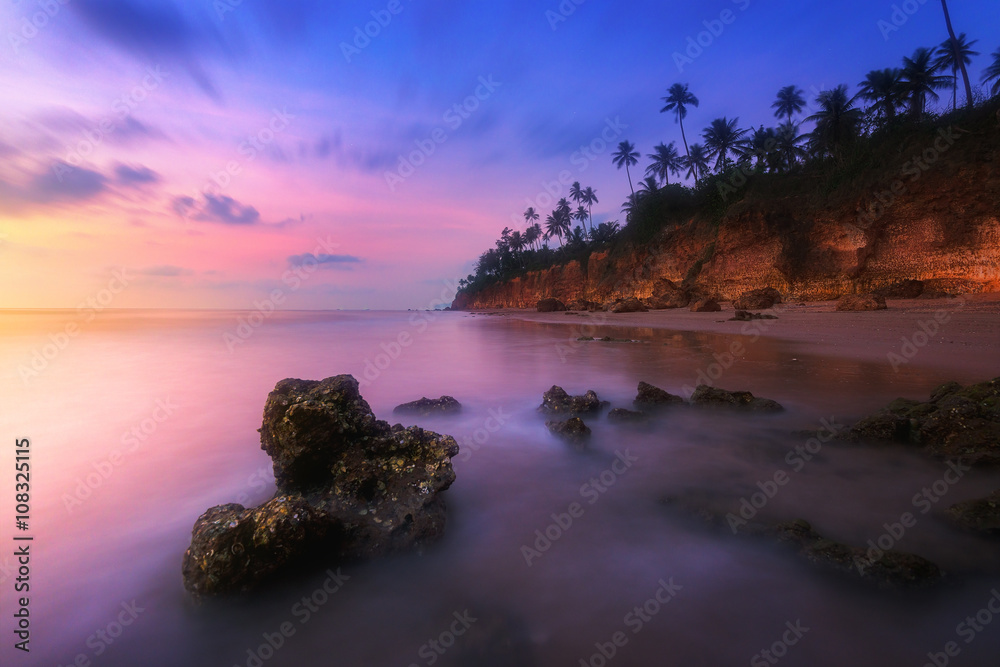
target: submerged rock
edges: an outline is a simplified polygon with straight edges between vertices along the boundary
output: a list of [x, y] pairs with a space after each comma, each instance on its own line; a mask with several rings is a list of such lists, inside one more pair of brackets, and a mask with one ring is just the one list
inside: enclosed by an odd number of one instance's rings
[[986, 498], [970, 500], [956, 504], [947, 509], [945, 513], [949, 520], [965, 530], [988, 535], [1000, 535], [1000, 489]]
[[715, 301], [711, 299], [702, 299], [693, 303], [690, 307], [691, 312], [701, 313], [720, 312], [722, 309], [720, 305]]
[[543, 313], [554, 312], [559, 312], [566, 311], [567, 309], [566, 305], [557, 299], [553, 298], [546, 298], [537, 302], [536, 306], [537, 312]]
[[645, 413], [621, 408], [615, 408], [610, 411], [607, 416], [608, 420], [614, 422], [638, 422], [645, 421], [648, 417]]
[[729, 391], [706, 385], [699, 385], [692, 394], [691, 399], [693, 405], [729, 407], [766, 412], [776, 412], [785, 409], [778, 403], [770, 399], [758, 398], [748, 391]]
[[441, 398], [435, 399], [429, 399], [425, 397], [415, 401], [396, 406], [393, 411], [394, 414], [417, 414], [421, 416], [429, 416], [435, 414], [454, 414], [460, 412], [462, 408], [461, 403], [451, 396], [442, 396]]
[[649, 408], [680, 404], [684, 404], [684, 399], [645, 382], [639, 382], [637, 389], [637, 395], [633, 402], [635, 406], [643, 408]]
[[749, 291], [743, 294], [734, 301], [733, 305], [736, 310], [761, 310], [768, 309], [777, 304], [782, 304], [782, 295], [775, 289], [769, 287]]
[[349, 560], [371, 558], [418, 548], [442, 536], [445, 525], [445, 506], [442, 494], [456, 479], [450, 460], [459, 452], [455, 439], [413, 427], [392, 426], [375, 418], [352, 376], [343, 375], [320, 381], [282, 380], [267, 398], [261, 432], [262, 447], [272, 459], [278, 494], [272, 500], [252, 510], [235, 504], [211, 508], [198, 519], [192, 533], [192, 542], [183, 559], [184, 588], [197, 597], [248, 591], [295, 564], [321, 556], [326, 566]]
[[573, 417], [565, 421], [552, 421], [546, 422], [547, 428], [554, 434], [567, 440], [582, 441], [591, 435], [591, 429], [578, 417]]
[[601, 401], [594, 391], [590, 390], [581, 396], [571, 396], [562, 388], [555, 385], [543, 394], [543, 402], [537, 410], [547, 414], [568, 414], [572, 415], [591, 414], [598, 412], [607, 405], [607, 402]]
[[836, 310], [841, 312], [848, 311], [853, 311], [860, 312], [869, 311], [886, 310], [887, 306], [884, 297], [876, 294], [862, 294], [858, 295], [847, 295], [842, 297], [838, 302]]
[[776, 316], [768, 314], [754, 313], [744, 310], [737, 310], [734, 317], [729, 319], [732, 321], [742, 321], [765, 320], [778, 320]]
[[927, 402], [898, 399], [879, 412], [858, 422], [841, 437], [854, 441], [890, 441], [922, 447], [925, 451], [944, 458], [959, 459], [970, 464], [1000, 464], [1000, 378], [966, 387], [953, 382], [938, 387]]

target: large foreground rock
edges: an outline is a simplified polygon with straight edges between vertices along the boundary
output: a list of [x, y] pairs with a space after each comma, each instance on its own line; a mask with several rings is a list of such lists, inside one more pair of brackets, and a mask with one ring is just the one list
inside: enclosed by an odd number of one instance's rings
[[619, 314], [626, 313], [647, 312], [648, 308], [638, 299], [634, 297], [629, 297], [629, 298], [616, 302], [610, 307], [610, 312]]
[[546, 426], [552, 433], [564, 439], [576, 442], [581, 442], [590, 436], [592, 430], [578, 417], [573, 417], [565, 421], [552, 421], [546, 422]]
[[990, 381], [965, 387], [953, 382], [938, 387], [927, 402], [898, 399], [879, 412], [860, 421], [842, 436], [851, 441], [891, 441], [917, 446], [934, 455], [950, 459], [959, 459], [970, 464], [1000, 464], [1000, 378]]
[[687, 307], [691, 301], [691, 295], [689, 291], [666, 279], [659, 279], [655, 285], [652, 296], [645, 301], [648, 307], [655, 310], [666, 309], [674, 309]]
[[637, 395], [633, 402], [634, 406], [644, 409], [656, 408], [671, 405], [684, 404], [684, 398], [671, 394], [664, 390], [645, 382], [640, 381], [637, 388]]
[[537, 312], [543, 313], [554, 312], [559, 312], [566, 311], [567, 309], [566, 305], [557, 299], [553, 298], [546, 298], [537, 302], [536, 306]]
[[701, 313], [720, 312], [722, 309], [719, 303], [711, 299], [703, 299], [692, 303], [689, 310], [692, 312]]
[[210, 508], [195, 522], [191, 544], [183, 559], [184, 587], [196, 597], [246, 592], [300, 563], [321, 560], [326, 567], [350, 560], [371, 558], [418, 548], [442, 536], [445, 525], [445, 506], [442, 494], [456, 478], [450, 460], [459, 452], [455, 439], [413, 427], [406, 429], [377, 420], [359, 392], [358, 381], [346, 374], [321, 381], [282, 380], [267, 398], [261, 432], [262, 447], [272, 459], [277, 487], [276, 498], [252, 510], [233, 504]]
[[946, 515], [952, 522], [966, 530], [988, 535], [1000, 535], [1000, 489], [986, 498], [970, 500], [953, 505], [946, 511]]

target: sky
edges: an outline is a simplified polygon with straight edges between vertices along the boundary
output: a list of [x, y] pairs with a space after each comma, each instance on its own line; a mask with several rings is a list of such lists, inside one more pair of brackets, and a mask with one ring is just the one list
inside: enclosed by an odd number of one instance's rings
[[[935, 0], [810, 2], [723, 0], [684, 3], [565, 0], [496, 2], [381, 0], [335, 3], [316, 0], [5, 0], [0, 12], [0, 308], [177, 308], [398, 309], [435, 307], [507, 226], [523, 230], [522, 211], [532, 204], [546, 212], [546, 190], [567, 196], [560, 175], [596, 188], [595, 222], [619, 219], [629, 183], [609, 157], [620, 140], [632, 141], [645, 157], [658, 142], [682, 141], [672, 115], [659, 113], [666, 88], [685, 82], [701, 101], [684, 122], [691, 142], [714, 117], [738, 117], [741, 127], [776, 124], [770, 107], [778, 88], [796, 83], [812, 101], [818, 91], [845, 83], [855, 88], [870, 69], [896, 66], [918, 46], [934, 46], [948, 38], [940, 5]], [[1000, 42], [1000, 13], [995, 0], [951, 1], [954, 29], [980, 41], [970, 74], [976, 84]]]

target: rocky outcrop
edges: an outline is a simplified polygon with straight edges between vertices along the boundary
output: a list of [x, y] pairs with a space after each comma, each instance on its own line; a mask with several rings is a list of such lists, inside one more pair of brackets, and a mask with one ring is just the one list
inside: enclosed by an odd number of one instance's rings
[[887, 309], [887, 305], [884, 297], [876, 294], [860, 294], [858, 295], [847, 295], [841, 298], [837, 303], [836, 310], [842, 312], [867, 312]]
[[913, 299], [918, 298], [923, 295], [925, 286], [923, 281], [906, 279], [899, 281], [881, 289], [876, 290], [876, 294], [885, 298], [902, 299]]
[[948, 519], [960, 527], [966, 530], [986, 535], [1000, 535], [1000, 489], [986, 498], [970, 500], [953, 505], [945, 513]]
[[691, 294], [689, 290], [677, 285], [672, 281], [664, 278], [654, 282], [652, 295], [645, 301], [648, 307], [655, 310], [674, 309], [687, 307], [691, 301]]
[[746, 410], [762, 412], [775, 412], [782, 411], [783, 407], [778, 403], [770, 399], [758, 398], [748, 391], [729, 391], [706, 385], [698, 385], [691, 397], [691, 403], [699, 406], [736, 408]]
[[734, 301], [733, 305], [736, 310], [762, 310], [772, 308], [774, 305], [782, 303], [782, 295], [776, 290], [767, 286], [767, 288], [752, 290], [741, 295]]
[[262, 447], [272, 459], [277, 488], [276, 497], [253, 510], [234, 503], [211, 508], [199, 517], [193, 529], [191, 544], [183, 558], [184, 587], [196, 598], [246, 592], [294, 566], [320, 558], [326, 566], [356, 559], [367, 559], [418, 548], [442, 536], [445, 525], [444, 492], [456, 478], [450, 461], [459, 451], [454, 439], [415, 427], [407, 428], [377, 420], [360, 394], [358, 382], [346, 374], [321, 381], [282, 380], [267, 398], [261, 432]]
[[451, 396], [443, 396], [437, 399], [431, 399], [424, 397], [418, 400], [403, 404], [395, 407], [393, 411], [394, 414], [403, 414], [425, 416], [423, 417], [439, 414], [455, 414], [460, 412], [462, 408], [461, 403]]
[[600, 400], [596, 393], [591, 389], [581, 396], [570, 396], [563, 388], [554, 385], [543, 394], [543, 403], [538, 407], [539, 412], [547, 414], [557, 414], [580, 415], [593, 414], [598, 412], [608, 404]]
[[659, 407], [682, 404], [684, 403], [684, 399], [645, 382], [640, 381], [637, 388], [637, 395], [633, 402], [636, 407], [646, 410]]
[[567, 306], [561, 301], [554, 298], [546, 298], [538, 301], [536, 305], [536, 311], [542, 313], [567, 311]]
[[693, 303], [690, 307], [690, 312], [703, 313], [720, 312], [722, 309], [719, 303], [711, 299], [702, 299]]
[[953, 382], [938, 387], [926, 402], [904, 399], [898, 399], [877, 413], [861, 420], [841, 436], [851, 441], [894, 442], [912, 445], [939, 457], [962, 461], [971, 465], [1000, 464], [1000, 377], [991, 381], [965, 387]]
[[634, 297], [629, 297], [629, 298], [610, 304], [608, 309], [613, 313], [626, 313], [647, 312], [648, 308], [638, 299]]
[[545, 423], [550, 432], [560, 437], [569, 441], [580, 442], [591, 436], [591, 430], [579, 417], [574, 417], [564, 421], [549, 421]]

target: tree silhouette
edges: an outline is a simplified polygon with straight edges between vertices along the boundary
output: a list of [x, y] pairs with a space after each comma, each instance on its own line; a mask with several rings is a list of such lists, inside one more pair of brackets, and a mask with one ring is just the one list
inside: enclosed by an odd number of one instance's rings
[[709, 158], [716, 158], [716, 170], [720, 169], [727, 161], [729, 153], [739, 154], [743, 143], [742, 138], [748, 131], [737, 128], [738, 118], [728, 120], [724, 117], [712, 121], [711, 125], [703, 132], [703, 137]]
[[834, 89], [821, 92], [816, 101], [821, 110], [806, 119], [817, 123], [811, 135], [811, 145], [817, 154], [827, 154], [837, 157], [841, 154], [842, 147], [857, 136], [862, 112], [853, 106], [853, 101], [848, 96], [847, 85], [841, 85]]
[[625, 168], [628, 178], [631, 191], [634, 196], [635, 191], [630, 176], [629, 168], [637, 163], [640, 155], [635, 149], [635, 145], [627, 141], [623, 141], [619, 144], [618, 149], [612, 156], [613, 163], [618, 169]]
[[687, 169], [688, 176], [695, 179], [696, 183], [709, 172], [709, 159], [702, 144], [691, 144], [690, 151], [690, 155], [684, 159], [684, 168]]
[[802, 146], [803, 141], [807, 139], [808, 135], [799, 135], [799, 126], [793, 123], [784, 123], [777, 129], [775, 137], [777, 142], [777, 148], [782, 157], [782, 164], [785, 169], [792, 169], [798, 162], [799, 158], [804, 158], [806, 155], [806, 151]]
[[688, 84], [675, 83], [669, 88], [666, 96], [662, 99], [665, 104], [660, 113], [671, 111], [675, 113], [676, 122], [680, 123], [680, 127], [687, 157], [691, 158], [691, 152], [687, 144], [683, 123], [684, 118], [687, 116], [687, 110], [688, 106], [699, 107], [699, 101], [693, 94], [689, 92]]
[[920, 120], [924, 114], [928, 97], [932, 99], [938, 99], [937, 89], [947, 86], [948, 82], [947, 77], [936, 75], [937, 69], [933, 62], [933, 50], [921, 46], [914, 53], [912, 57], [904, 57], [903, 77], [904, 85], [910, 99], [910, 108], [911, 116], [916, 120]]
[[992, 81], [992, 86], [990, 90], [990, 95], [995, 95], [1000, 94], [1000, 47], [992, 54], [993, 62], [984, 71], [982, 75], [983, 84], [990, 84]]
[[[972, 48], [979, 40], [969, 42], [965, 33], [961, 33], [956, 40], [948, 39], [938, 47], [934, 64], [937, 69], [944, 70], [952, 70], [953, 110], [957, 110], [958, 74], [959, 69], [972, 63], [972, 57], [980, 54]], [[965, 83], [968, 87], [966, 92], [969, 97], [966, 103], [971, 105], [971, 86], [966, 75]]]
[[779, 90], [776, 101], [771, 106], [775, 110], [774, 114], [776, 118], [780, 119], [784, 117], [787, 118], [787, 122], [791, 123], [793, 115], [802, 111], [805, 107], [806, 101], [804, 97], [804, 92], [795, 85], [789, 85]]
[[859, 85], [859, 92], [857, 97], [871, 103], [883, 120], [889, 122], [896, 118], [897, 111], [906, 103], [907, 91], [903, 83], [902, 70], [895, 68], [886, 68], [886, 69], [870, 71]]
[[664, 185], [669, 184], [669, 174], [672, 173], [679, 176], [682, 163], [681, 158], [673, 141], [668, 145], [661, 143], [654, 147], [654, 153], [647, 156], [653, 162], [646, 168], [646, 174], [660, 179]]
[[583, 202], [587, 205], [590, 218], [590, 229], [592, 234], [594, 227], [593, 228], [592, 208], [593, 204], [599, 203], [596, 192], [592, 187], [588, 186], [583, 192]]
[[[967, 97], [967, 107], [971, 109], [974, 103], [971, 85], [965, 61], [961, 53], [959, 40], [956, 37], [946, 0], [941, 0], [944, 14], [952, 48], [954, 61], [959, 67], [962, 73]], [[955, 84], [957, 90], [957, 80]], [[957, 102], [957, 91], [956, 94], [955, 92]], [[964, 32], [962, 36], [964, 39]]]

